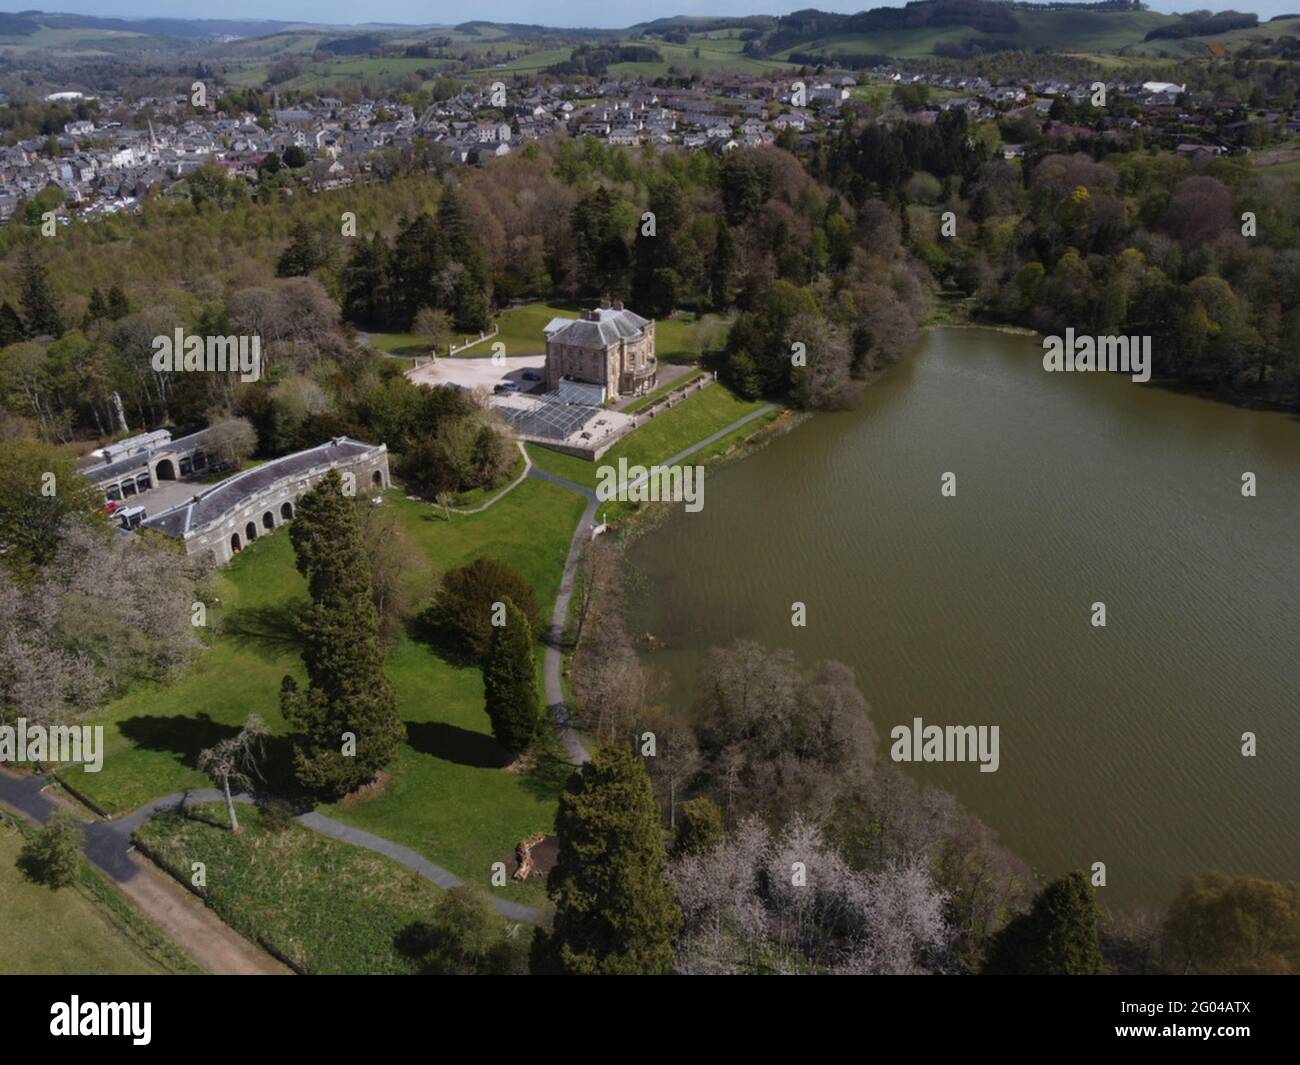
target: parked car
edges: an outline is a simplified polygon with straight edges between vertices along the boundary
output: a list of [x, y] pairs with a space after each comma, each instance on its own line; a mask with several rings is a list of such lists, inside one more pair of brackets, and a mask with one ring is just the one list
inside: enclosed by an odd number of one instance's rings
[[520, 391], [520, 386], [513, 382], [503, 382], [496, 385], [493, 390], [495, 394], [506, 394], [515, 393]]

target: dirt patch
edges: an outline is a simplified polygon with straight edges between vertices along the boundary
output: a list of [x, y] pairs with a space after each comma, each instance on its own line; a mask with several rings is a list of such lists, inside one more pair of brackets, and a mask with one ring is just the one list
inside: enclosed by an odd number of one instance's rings
[[518, 757], [508, 765], [504, 767], [504, 771], [509, 773], [522, 774], [532, 771], [536, 766], [537, 760], [535, 755], [528, 753]]
[[222, 921], [197, 898], [136, 851], [129, 857], [139, 872], [128, 880], [115, 885], [120, 892], [138, 906], [143, 913], [206, 970], [217, 975], [292, 975], [291, 970], [237, 933]]
[[370, 800], [384, 793], [391, 780], [390, 773], [381, 770], [378, 775], [370, 782], [356, 789], [340, 800], [340, 806], [349, 806]]
[[[531, 856], [533, 864], [533, 869], [529, 878], [539, 876], [545, 878], [554, 867], [558, 857], [559, 845], [558, 836], [545, 836], [542, 840], [531, 847]], [[518, 856], [516, 852], [512, 852], [506, 859], [506, 863], [508, 874], [512, 879], [519, 866]]]

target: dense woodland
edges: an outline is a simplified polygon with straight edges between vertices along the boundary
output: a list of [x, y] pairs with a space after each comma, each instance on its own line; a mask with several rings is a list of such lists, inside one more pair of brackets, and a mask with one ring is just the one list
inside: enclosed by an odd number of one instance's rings
[[[1287, 177], [1261, 174], [1240, 156], [1194, 162], [1160, 153], [1048, 154], [1019, 161], [982, 157], [978, 146], [968, 149], [963, 119], [945, 115], [933, 126], [871, 126], [849, 131], [812, 161], [813, 170], [856, 203], [882, 198], [896, 204], [908, 247], [921, 256], [942, 288], [973, 298], [981, 316], [1056, 333], [1070, 326], [1080, 333], [1151, 336], [1157, 375], [1245, 400], [1294, 404], [1300, 391], [1300, 353], [1289, 340], [1300, 328], [1300, 187]], [[955, 237], [942, 235], [942, 213], [955, 216]]]

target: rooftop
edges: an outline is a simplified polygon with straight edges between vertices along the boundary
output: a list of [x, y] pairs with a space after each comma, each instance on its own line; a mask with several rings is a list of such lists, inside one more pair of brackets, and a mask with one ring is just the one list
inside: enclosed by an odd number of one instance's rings
[[575, 346], [591, 348], [605, 348], [621, 339], [633, 339], [643, 334], [650, 321], [617, 305], [611, 308], [602, 308], [584, 313], [584, 317], [573, 321], [552, 332], [548, 324], [548, 339]]
[[183, 537], [190, 531], [207, 525], [242, 505], [257, 494], [284, 479], [303, 475], [323, 465], [345, 462], [381, 449], [384, 445], [375, 445], [353, 440], [347, 437], [339, 437], [317, 447], [285, 456], [232, 476], [208, 488], [189, 501], [148, 519], [144, 525], [173, 536]]

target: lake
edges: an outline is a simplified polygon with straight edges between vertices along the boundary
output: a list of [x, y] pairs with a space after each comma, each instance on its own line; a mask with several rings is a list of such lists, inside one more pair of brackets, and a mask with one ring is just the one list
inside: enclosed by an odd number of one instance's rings
[[[632, 549], [634, 568], [647, 579], [632, 620], [666, 644], [645, 659], [667, 675], [669, 697], [688, 701], [706, 649], [742, 637], [792, 649], [808, 664], [827, 657], [850, 664], [871, 705], [885, 760], [895, 724], [998, 725], [1001, 766], [986, 774], [974, 763], [910, 765], [919, 778], [952, 791], [1045, 877], [1106, 862], [1105, 902], [1164, 902], [1185, 875], [1212, 870], [1300, 881], [1300, 418], [1256, 412], [1133, 383], [1124, 375], [1044, 372], [1039, 339], [980, 329], [939, 329], [872, 385], [858, 410], [816, 416], [743, 461], [708, 472], [702, 512], [676, 512]], [[1241, 736], [1256, 733], [1258, 756], [1243, 758]], [[1242, 474], [1257, 476], [1257, 497], [1242, 497]], [[807, 627], [791, 625], [794, 602], [806, 604]], [[956, 496], [941, 495], [941, 477], [956, 474]], [[1106, 627], [1091, 624], [1097, 602], [1105, 603]]]

